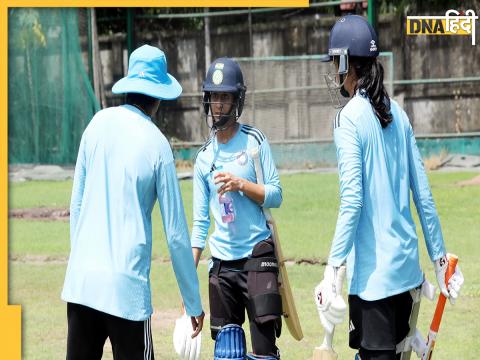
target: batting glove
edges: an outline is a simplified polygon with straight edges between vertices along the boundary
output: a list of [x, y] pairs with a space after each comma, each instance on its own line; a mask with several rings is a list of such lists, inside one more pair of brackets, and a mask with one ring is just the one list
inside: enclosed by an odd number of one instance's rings
[[183, 314], [183, 316], [179, 318], [175, 321], [175, 326], [173, 336], [173, 342], [175, 351], [179, 356], [180, 360], [200, 360], [201, 342], [201, 332], [196, 337], [192, 339], [193, 330], [191, 320], [189, 315]]
[[339, 324], [344, 320], [347, 310], [346, 304], [341, 294], [342, 282], [337, 275], [340, 268], [327, 265], [325, 271], [323, 280], [315, 287], [314, 293], [315, 301], [320, 318], [321, 323], [327, 332], [332, 333], [335, 325]]
[[446, 274], [448, 267], [448, 254], [436, 260], [434, 263], [435, 272], [438, 284], [441, 292], [445, 297], [449, 299], [451, 304], [454, 304], [459, 294], [461, 287], [464, 282], [464, 278], [462, 273], [458, 265], [455, 267], [455, 271], [446, 284], [445, 280]]

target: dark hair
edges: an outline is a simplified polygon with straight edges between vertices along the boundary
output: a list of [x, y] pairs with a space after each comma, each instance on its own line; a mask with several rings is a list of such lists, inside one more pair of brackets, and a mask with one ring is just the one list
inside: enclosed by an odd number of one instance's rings
[[390, 109], [390, 100], [387, 92], [384, 86], [383, 81], [384, 70], [382, 64], [376, 60], [378, 58], [373, 58], [351, 57], [350, 60], [358, 79], [356, 87], [359, 91], [365, 93], [368, 97], [375, 113], [379, 120], [382, 128], [386, 128], [393, 118]]
[[131, 105], [135, 104], [139, 106], [143, 109], [145, 109], [153, 105], [153, 103], [158, 100], [157, 99], [143, 94], [137, 93], [127, 93], [126, 95], [125, 102], [130, 105]]

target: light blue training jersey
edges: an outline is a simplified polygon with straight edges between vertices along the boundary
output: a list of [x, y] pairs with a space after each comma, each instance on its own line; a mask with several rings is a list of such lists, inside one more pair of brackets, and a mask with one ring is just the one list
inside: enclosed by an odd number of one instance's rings
[[265, 198], [262, 206], [269, 208], [278, 208], [282, 201], [282, 192], [278, 174], [271, 153], [270, 147], [267, 140], [262, 132], [255, 128], [244, 124], [239, 124], [239, 128], [233, 137], [225, 144], [219, 143], [214, 135], [199, 151], [196, 158], [194, 169], [193, 216], [192, 247], [204, 249], [210, 223], [209, 208], [213, 216], [215, 228], [209, 239], [209, 244], [212, 256], [222, 260], [234, 260], [244, 258], [250, 255], [255, 244], [270, 237], [271, 233], [267, 225], [261, 206], [241, 192], [228, 192], [233, 199], [235, 218], [234, 222], [226, 223], [222, 222], [219, 198], [217, 191], [218, 187], [213, 183], [213, 176], [218, 172], [227, 172], [251, 182], [258, 183], [253, 160], [250, 154], [251, 149], [259, 147], [259, 157], [263, 172], [265, 188]]
[[433, 261], [446, 254], [439, 220], [421, 158], [408, 117], [395, 101], [391, 100], [391, 110], [394, 120], [384, 129], [374, 114], [372, 106], [367, 98], [358, 92], [337, 115], [334, 122], [334, 137], [337, 153], [340, 187], [340, 205], [335, 234], [328, 263], [334, 266], [339, 266], [347, 259], [349, 286], [349, 294], [354, 294], [365, 300], [379, 300], [411, 289], [422, 283], [423, 275], [419, 264], [418, 239], [415, 226], [410, 209], [410, 189], [419, 216], [430, 259]]
[[95, 115], [82, 136], [76, 165], [70, 210], [70, 229], [71, 249], [62, 296], [63, 301], [81, 304], [112, 315], [131, 320], [140, 321], [149, 318], [152, 313], [150, 279], [152, 240], [151, 212], [158, 198], [166, 237], [174, 270], [187, 312], [191, 316], [201, 315], [202, 309], [197, 275], [193, 259], [187, 225], [172, 152], [168, 142], [149, 117], [133, 106], [123, 105], [102, 110]]

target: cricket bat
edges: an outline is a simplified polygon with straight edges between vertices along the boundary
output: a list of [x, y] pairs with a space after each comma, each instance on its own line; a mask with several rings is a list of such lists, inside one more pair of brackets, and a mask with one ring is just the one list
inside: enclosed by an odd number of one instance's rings
[[[279, 290], [282, 301], [282, 310], [283, 318], [292, 337], [298, 341], [300, 341], [303, 337], [303, 332], [296, 308], [292, 290], [291, 289], [285, 262], [280, 242], [276, 223], [269, 209], [267, 208], [262, 208], [263, 212], [272, 234], [272, 239], [274, 243], [275, 253], [279, 267], [279, 274], [278, 278], [279, 282]], [[257, 181], [260, 185], [264, 183], [263, 176], [263, 171], [260, 163], [259, 154], [259, 148], [255, 148], [250, 151], [250, 155], [252, 156], [257, 177]]]
[[[436, 343], [436, 338], [442, 318], [446, 302], [446, 298], [441, 292], [437, 303], [433, 319], [432, 320], [427, 340], [426, 349], [422, 356], [422, 360], [430, 360]], [[448, 267], [445, 278], [446, 284], [454, 273], [458, 260], [458, 256], [451, 254], [448, 259]]]
[[[332, 343], [333, 341], [333, 336], [335, 328], [334, 328], [331, 333], [325, 332], [324, 340], [321, 346], [314, 349], [313, 356], [313, 360], [337, 360], [338, 356], [336, 352], [333, 349]], [[341, 291], [346, 271], [346, 266], [341, 266], [338, 271], [337, 276], [338, 276], [337, 283], [339, 286], [340, 291]]]

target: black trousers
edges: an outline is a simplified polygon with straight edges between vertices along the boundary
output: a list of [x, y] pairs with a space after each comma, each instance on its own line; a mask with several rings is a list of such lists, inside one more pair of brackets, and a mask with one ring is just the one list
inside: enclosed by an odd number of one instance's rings
[[214, 266], [210, 271], [209, 276], [209, 293], [211, 330], [212, 338], [215, 339], [218, 332], [222, 326], [229, 324], [236, 324], [241, 326], [245, 321], [245, 309], [249, 319], [251, 340], [254, 354], [261, 355], [279, 356], [279, 351], [275, 344], [276, 342], [276, 329], [278, 325], [276, 319], [259, 324], [254, 319], [253, 312], [249, 304], [247, 283], [248, 271], [239, 271], [231, 268], [227, 265]]
[[94, 360], [102, 358], [104, 343], [109, 337], [112, 347], [113, 356], [115, 360], [154, 360], [151, 332], [151, 327], [150, 318], [144, 321], [133, 321], [121, 318], [81, 305], [73, 303], [67, 303], [68, 334], [67, 339], [67, 360]]

